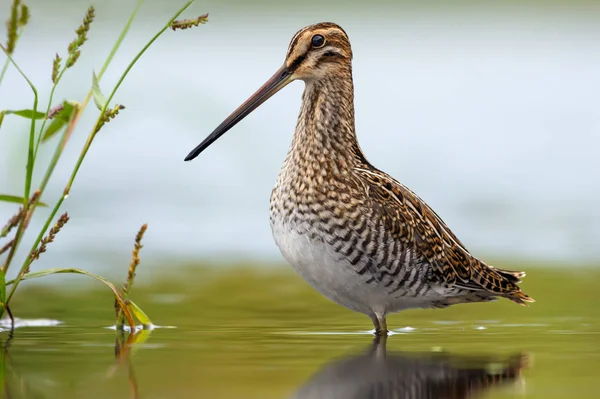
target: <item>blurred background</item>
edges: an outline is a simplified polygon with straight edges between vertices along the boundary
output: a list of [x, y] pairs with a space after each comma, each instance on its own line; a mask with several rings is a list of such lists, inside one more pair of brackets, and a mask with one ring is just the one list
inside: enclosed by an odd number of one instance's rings
[[[143, 222], [150, 223], [144, 253], [148, 264], [202, 259], [284, 263], [271, 237], [268, 219], [269, 195], [293, 134], [304, 83], [297, 81], [266, 103], [194, 162], [185, 163], [182, 158], [281, 65], [291, 36], [302, 27], [320, 21], [337, 21], [348, 33], [353, 44], [357, 129], [360, 143], [370, 161], [405, 184], [427, 201], [476, 255], [494, 258], [543, 261], [548, 264], [600, 265], [600, 59], [600, 3], [594, 1], [512, 2], [455, 1], [451, 4], [410, 1], [347, 2], [343, 1], [249, 2], [241, 1], [199, 1], [186, 15], [210, 13], [208, 24], [188, 31], [166, 32], [137, 64], [113, 100], [128, 107], [96, 139], [64, 207], [72, 218], [44, 258], [44, 263], [70, 264], [106, 273], [108, 256], [127, 254], [134, 234]], [[19, 43], [15, 58], [40, 90], [43, 100], [50, 88], [51, 61], [56, 51], [63, 53], [89, 4], [66, 0], [31, 0], [32, 21]], [[91, 86], [92, 69], [99, 70], [136, 1], [110, 1], [96, 5], [97, 15], [77, 66], [67, 72], [55, 98], [81, 101]], [[135, 53], [174, 12], [176, 3], [147, 0], [101, 85], [107, 92]], [[6, 117], [0, 136], [0, 193], [22, 193], [28, 124], [24, 119]], [[97, 111], [89, 106], [43, 199], [51, 203], [60, 195]], [[31, 92], [12, 67], [0, 91], [0, 109], [31, 108]], [[49, 210], [39, 209], [30, 230], [37, 230]], [[15, 207], [0, 203], [0, 220], [9, 218]], [[45, 159], [50, 158], [54, 142], [44, 146]], [[9, 0], [1, 0], [2, 19], [9, 8]]]
[[[188, 31], [167, 31], [137, 63], [112, 101], [127, 107], [97, 135], [63, 208], [72, 218], [32, 268], [76, 267], [106, 275], [118, 284], [125, 275], [135, 234], [143, 222], [149, 224], [133, 296], [158, 325], [177, 327], [158, 330], [135, 356], [137, 383], [113, 367], [114, 331], [99, 328], [115, 323], [111, 296], [99, 285], [88, 291], [85, 278], [61, 275], [23, 286], [11, 305], [22, 326], [11, 345], [13, 387], [31, 387], [38, 397], [117, 397], [139, 389], [147, 397], [285, 397], [334, 360], [366, 348], [369, 320], [325, 300], [292, 272], [278, 252], [269, 227], [269, 195], [294, 133], [304, 83], [293, 83], [253, 113], [193, 162], [183, 162], [184, 156], [281, 66], [291, 36], [304, 26], [323, 20], [339, 23], [353, 42], [357, 137], [369, 160], [416, 192], [445, 220], [472, 253], [498, 266], [528, 272], [522, 288], [539, 302], [522, 309], [507, 301], [455, 307], [441, 311], [413, 310], [392, 317], [388, 324], [399, 335], [389, 338], [393, 349], [449, 352], [459, 355], [493, 353], [506, 357], [523, 352], [535, 354], [535, 367], [528, 372], [528, 388], [494, 391], [493, 398], [533, 398], [596, 397], [600, 322], [597, 296], [600, 268], [600, 1], [519, 1], [277, 1], [209, 0], [196, 3], [183, 17], [209, 13], [209, 23]], [[39, 89], [42, 109], [51, 88], [52, 59], [57, 51], [63, 56], [89, 4], [80, 0], [26, 0], [32, 15], [13, 56]], [[137, 1], [105, 0], [96, 3], [96, 16], [76, 67], [69, 70], [58, 88], [54, 103], [84, 98]], [[135, 54], [185, 1], [146, 0], [100, 85], [107, 94]], [[25, 119], [6, 115], [0, 130], [0, 193], [22, 195], [29, 124]], [[90, 103], [72, 137], [42, 200], [52, 205], [59, 198], [99, 111]], [[0, 110], [31, 108], [31, 90], [12, 67], [0, 88]], [[38, 208], [17, 257], [18, 265], [47, 217], [50, 208]], [[42, 147], [35, 179], [39, 183], [59, 136]], [[0, 223], [15, 213], [17, 206], [0, 202]], [[0, 0], [0, 20], [7, 20], [10, 0]], [[64, 290], [65, 281], [87, 290]], [[0, 364], [11, 359], [0, 349]]]

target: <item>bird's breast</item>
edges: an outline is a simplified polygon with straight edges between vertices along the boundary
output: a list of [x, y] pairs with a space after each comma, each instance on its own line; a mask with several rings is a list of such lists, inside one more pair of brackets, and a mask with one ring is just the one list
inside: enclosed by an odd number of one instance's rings
[[365, 197], [351, 187], [342, 185], [340, 181], [329, 184], [339, 189], [333, 194], [313, 187], [300, 192], [297, 185], [289, 183], [294, 180], [280, 177], [271, 195], [270, 219], [273, 237], [283, 256], [297, 272], [319, 292], [330, 299], [351, 309], [368, 314], [377, 311], [393, 311], [415, 307], [425, 307], [440, 294], [429, 289], [427, 276], [430, 268], [412, 247], [405, 246], [388, 231], [383, 220], [365, 201]]

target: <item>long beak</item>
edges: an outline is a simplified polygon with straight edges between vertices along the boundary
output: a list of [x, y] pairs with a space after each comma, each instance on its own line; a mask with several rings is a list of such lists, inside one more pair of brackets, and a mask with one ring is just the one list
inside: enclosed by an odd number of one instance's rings
[[284, 64], [269, 80], [229, 116], [210, 134], [195, 148], [186, 156], [185, 161], [189, 161], [195, 158], [219, 138], [259, 106], [276, 93], [292, 81], [292, 74]]

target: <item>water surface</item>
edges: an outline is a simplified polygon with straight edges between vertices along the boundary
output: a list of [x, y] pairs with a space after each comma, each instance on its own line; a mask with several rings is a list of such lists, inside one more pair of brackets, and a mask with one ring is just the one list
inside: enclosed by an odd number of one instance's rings
[[526, 308], [504, 301], [486, 304], [460, 305], [444, 310], [412, 310], [391, 317], [388, 324], [396, 333], [387, 339], [387, 355], [384, 345], [374, 346], [368, 318], [346, 310], [322, 298], [294, 274], [254, 268], [200, 269], [179, 269], [170, 278], [165, 275], [135, 285], [132, 296], [161, 327], [132, 338], [107, 328], [112, 322], [112, 301], [108, 292], [94, 290], [86, 284], [63, 291], [47, 287], [30, 287], [19, 294], [12, 310], [31, 323], [40, 325], [39, 317], [60, 320], [61, 325], [42, 327], [18, 327], [10, 340], [8, 332], [3, 332], [5, 392], [16, 398], [130, 398], [212, 397], [217, 398], [390, 398], [395, 397], [438, 398], [482, 397], [487, 398], [597, 398], [597, 372], [600, 367], [600, 313], [593, 299], [599, 275], [590, 271], [549, 272], [533, 268], [524, 285], [525, 290], [539, 301]]

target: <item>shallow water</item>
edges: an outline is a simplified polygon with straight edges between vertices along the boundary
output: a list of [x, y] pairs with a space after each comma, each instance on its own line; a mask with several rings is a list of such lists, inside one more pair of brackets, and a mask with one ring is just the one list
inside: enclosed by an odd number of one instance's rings
[[[260, 268], [229, 268], [219, 269], [191, 268], [137, 283], [132, 297], [158, 325], [168, 326], [129, 337], [109, 329], [113, 315], [111, 294], [84, 284], [60, 290], [46, 286], [28, 287], [17, 296], [12, 312], [23, 318], [10, 339], [8, 331], [2, 332], [5, 397], [60, 398], [142, 397], [147, 398], [200, 397], [229, 398], [355, 398], [450, 398], [473, 397], [498, 398], [597, 398], [597, 377], [600, 366], [600, 315], [594, 295], [599, 272], [573, 270], [563, 274], [533, 268], [524, 284], [525, 290], [539, 301], [529, 307], [519, 307], [507, 301], [451, 307], [445, 310], [415, 310], [392, 316], [388, 323], [396, 333], [376, 346], [369, 332], [369, 319], [324, 300], [294, 274]], [[56, 326], [49, 320], [60, 320]], [[79, 284], [86, 280], [72, 279]]]

